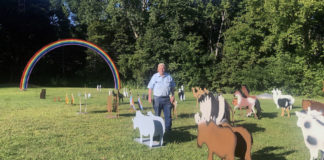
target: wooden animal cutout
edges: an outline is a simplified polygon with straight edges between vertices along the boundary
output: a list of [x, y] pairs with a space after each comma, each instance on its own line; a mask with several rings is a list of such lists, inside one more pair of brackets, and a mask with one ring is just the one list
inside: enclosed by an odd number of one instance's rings
[[[283, 95], [281, 90], [277, 89], [273, 89], [272, 91], [273, 95], [273, 97], [277, 99], [281, 99], [285, 98], [289, 100], [291, 102], [288, 102], [292, 105], [289, 106], [290, 111], [291, 110], [295, 101], [295, 99], [290, 95]], [[277, 108], [281, 107], [279, 106], [278, 106], [277, 102], [276, 105], [277, 103]]]
[[163, 118], [162, 118], [159, 116], [152, 115], [154, 114], [150, 111], [146, 114], [149, 116], [153, 119], [155, 131], [154, 132], [154, 137], [159, 136], [160, 141], [159, 145], [162, 146], [163, 144], [163, 138], [165, 131], [165, 124]]
[[205, 93], [206, 90], [207, 92], [209, 91], [205, 89], [205, 92], [204, 89], [203, 91], [201, 88], [197, 87], [193, 88], [192, 89], [193, 94], [196, 99], [196, 108], [198, 108], [198, 99], [199, 99], [201, 95], [205, 94]]
[[246, 86], [242, 86], [241, 89], [242, 93], [247, 97], [251, 96], [249, 94], [248, 88], [247, 90]]
[[135, 112], [136, 110], [134, 100], [132, 94], [130, 96], [130, 101], [129, 99], [130, 103], [130, 107], [129, 112]]
[[251, 116], [249, 115], [254, 114], [254, 117], [260, 119], [261, 117], [261, 108], [259, 100], [254, 96], [251, 96], [245, 97], [243, 93], [242, 95], [242, 91], [238, 90], [236, 92], [235, 90], [234, 96], [238, 99], [236, 104], [238, 105], [234, 106], [234, 112], [235, 114], [235, 110], [239, 108], [241, 111], [242, 107], [248, 107], [247, 113], [247, 116]]
[[318, 151], [324, 152], [324, 118], [322, 115], [322, 113], [315, 110], [310, 110], [312, 109], [308, 108], [307, 112], [296, 112], [296, 116], [298, 117], [297, 126], [301, 128], [306, 146], [309, 149], [310, 153], [310, 158], [311, 160], [319, 158], [318, 157]]
[[163, 144], [163, 137], [165, 130], [164, 120], [161, 117], [155, 116], [151, 113], [153, 112], [148, 112], [148, 114], [147, 116], [143, 115], [140, 111], [136, 111], [136, 116], [132, 119], [133, 123], [133, 127], [134, 129], [139, 128], [140, 136], [140, 142], [143, 143], [143, 136], [149, 136], [150, 141], [149, 143], [149, 147], [152, 147], [153, 143], [153, 137], [155, 136], [159, 136], [160, 140], [159, 146]]
[[177, 119], [177, 101], [175, 99], [175, 97], [171, 103], [171, 108], [173, 116], [171, 117], [176, 117]]
[[138, 103], [140, 110], [143, 110], [143, 105], [141, 101], [139, 94], [137, 97], [138, 97]]
[[316, 110], [322, 113], [323, 117], [324, 115], [324, 103], [316, 102], [318, 101], [308, 100], [302, 100], [302, 106], [303, 110], [307, 111], [309, 107], [310, 108], [312, 109], [310, 110]]
[[284, 116], [286, 110], [287, 114], [287, 116], [290, 117], [290, 112], [288, 111], [292, 109], [292, 106], [294, 102], [294, 98], [292, 96], [288, 95], [282, 95], [280, 90], [276, 89], [272, 89], [273, 99], [277, 107], [277, 108], [281, 108], [281, 116]]
[[235, 151], [236, 145], [236, 136], [230, 128], [226, 127], [220, 127], [215, 124], [216, 123], [210, 122], [209, 124], [203, 123], [198, 124], [198, 130], [197, 143], [198, 147], [202, 147], [203, 144], [206, 144], [208, 148], [208, 160], [212, 160], [213, 158], [213, 154], [215, 154], [222, 159], [227, 160], [234, 160]]
[[113, 104], [113, 96], [111, 95], [107, 97], [107, 110], [108, 112], [112, 112]]
[[225, 122], [229, 122], [231, 121], [231, 117], [230, 116], [232, 111], [232, 121], [235, 121], [234, 120], [234, 115], [232, 109], [225, 99], [222, 95], [220, 95], [216, 97], [210, 92], [208, 94], [204, 94], [200, 96], [199, 100], [201, 117], [199, 113], [195, 113], [195, 121], [197, 124], [201, 123], [205, 123], [211, 121], [215, 122], [217, 125], [222, 123]]
[[68, 104], [69, 104], [69, 99], [67, 95], [67, 94], [66, 92], [65, 103]]
[[75, 101], [73, 93], [71, 95], [71, 104], [73, 105]]
[[244, 128], [240, 126], [238, 127], [232, 127], [230, 124], [226, 123], [222, 123], [221, 126], [230, 128], [235, 134], [236, 135], [237, 143], [235, 150], [235, 156], [238, 157], [242, 160], [251, 160], [251, 151], [253, 140], [251, 134]]
[[46, 99], [46, 89], [42, 89], [40, 95], [40, 99]]

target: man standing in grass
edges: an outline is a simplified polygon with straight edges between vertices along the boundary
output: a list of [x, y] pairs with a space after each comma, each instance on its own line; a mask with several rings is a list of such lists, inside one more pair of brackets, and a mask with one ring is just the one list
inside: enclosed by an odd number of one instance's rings
[[[154, 99], [153, 100], [153, 106], [155, 113], [156, 117], [161, 115], [162, 108], [164, 113], [165, 121], [165, 125], [166, 131], [170, 131], [171, 129], [172, 124], [171, 109], [171, 103], [174, 99], [174, 93], [175, 83], [172, 77], [167, 73], [165, 73], [165, 65], [164, 63], [160, 63], [157, 70], [158, 72], [153, 75], [147, 87], [149, 89], [148, 92], [148, 99], [149, 103], [152, 103], [152, 97], [151, 99], [152, 91], [153, 90]], [[171, 97], [170, 99], [170, 95], [171, 93]]]

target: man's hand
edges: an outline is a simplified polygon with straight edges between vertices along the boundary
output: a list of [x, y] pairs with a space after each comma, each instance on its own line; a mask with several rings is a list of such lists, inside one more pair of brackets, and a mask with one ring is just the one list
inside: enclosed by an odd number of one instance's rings
[[174, 96], [171, 96], [170, 101], [172, 104], [175, 98]]

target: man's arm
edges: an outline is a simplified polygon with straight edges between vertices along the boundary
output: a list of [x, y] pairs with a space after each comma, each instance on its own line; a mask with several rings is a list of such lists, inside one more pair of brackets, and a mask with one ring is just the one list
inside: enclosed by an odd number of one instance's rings
[[150, 88], [149, 87], [148, 94], [148, 102], [151, 103], [152, 102], [151, 97], [152, 93], [152, 89]]

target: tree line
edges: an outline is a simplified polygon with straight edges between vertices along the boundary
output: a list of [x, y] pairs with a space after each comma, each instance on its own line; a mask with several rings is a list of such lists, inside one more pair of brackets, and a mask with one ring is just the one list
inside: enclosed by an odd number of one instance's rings
[[[9, 78], [1, 81], [17, 81], [29, 58], [41, 47], [55, 40], [66, 38], [79, 38], [92, 42], [107, 51], [116, 64], [124, 86], [145, 87], [156, 69], [158, 62], [164, 62], [167, 66], [168, 71], [172, 74], [178, 86], [183, 84], [188, 88], [195, 86], [205, 87], [215, 91], [228, 93], [245, 84], [252, 90], [265, 91], [276, 87], [296, 95], [322, 95], [322, 83], [324, 76], [324, 2], [319, 0], [173, 0], [30, 0], [21, 5], [16, 0], [0, 1], [0, 53], [4, 59], [0, 61], [1, 70], [10, 71], [2, 74]], [[58, 49], [41, 60], [33, 72], [34, 78], [29, 82], [40, 83], [51, 83], [55, 85], [69, 85], [73, 82], [91, 85], [99, 80], [103, 82], [112, 77], [108, 67], [104, 63], [101, 57], [85, 49], [77, 47], [67, 47]]]

